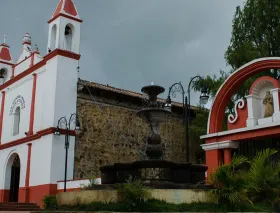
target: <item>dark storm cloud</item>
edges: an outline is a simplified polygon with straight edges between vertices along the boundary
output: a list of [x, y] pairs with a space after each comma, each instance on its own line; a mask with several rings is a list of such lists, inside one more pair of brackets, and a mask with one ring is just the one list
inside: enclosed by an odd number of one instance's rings
[[[162, 85], [167, 89], [173, 82], [180, 81], [186, 87], [191, 77], [197, 74], [203, 75], [217, 73], [220, 69], [227, 70], [224, 60], [224, 52], [230, 40], [232, 21], [236, 6], [243, 5], [243, 0], [226, 1], [221, 0], [101, 0], [75, 0], [81, 18], [83, 19], [81, 35], [81, 51], [82, 57], [80, 63], [81, 71], [80, 76], [81, 78], [135, 91], [140, 91], [141, 87], [152, 82]], [[18, 57], [21, 47], [21, 39], [25, 32], [31, 32], [33, 44], [38, 44], [42, 54], [46, 52], [48, 27], [47, 23], [56, 7], [59, 0], [0, 0], [0, 35], [7, 33], [8, 37], [7, 41], [11, 46], [14, 60]], [[196, 105], [198, 94], [194, 94], [195, 98], [191, 102]]]

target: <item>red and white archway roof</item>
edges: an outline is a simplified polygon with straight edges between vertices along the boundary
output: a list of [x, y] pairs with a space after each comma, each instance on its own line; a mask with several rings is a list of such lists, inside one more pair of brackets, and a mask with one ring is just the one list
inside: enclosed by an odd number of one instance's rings
[[4, 43], [3, 42], [0, 46], [0, 62], [1, 60], [5, 61], [10, 62], [12, 61], [11, 53], [10, 55], [10, 50], [8, 45]]
[[[229, 76], [219, 89], [214, 99], [212, 106], [210, 110], [208, 121], [207, 134], [210, 135], [216, 133], [221, 132], [223, 123], [225, 109], [229, 102], [232, 96], [237, 90], [240, 85], [246, 80], [250, 77], [261, 72], [266, 69], [280, 68], [280, 57], [270, 57], [268, 58], [262, 58], [254, 60], [248, 63], [241, 67]], [[256, 85], [252, 85], [253, 87], [251, 92], [256, 92], [259, 84], [268, 82], [264, 79], [260, 79], [259, 82], [255, 82]]]
[[59, 15], [60, 14], [70, 15], [71, 16], [79, 19], [79, 15], [75, 6], [74, 2], [71, 0], [60, 0], [60, 1], [52, 17], [53, 18]]

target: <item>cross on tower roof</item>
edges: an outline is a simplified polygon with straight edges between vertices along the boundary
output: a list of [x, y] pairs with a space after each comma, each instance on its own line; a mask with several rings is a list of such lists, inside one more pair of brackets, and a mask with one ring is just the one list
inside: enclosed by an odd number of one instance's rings
[[3, 43], [6, 44], [6, 38], [7, 38], [6, 34], [4, 34], [4, 38]]

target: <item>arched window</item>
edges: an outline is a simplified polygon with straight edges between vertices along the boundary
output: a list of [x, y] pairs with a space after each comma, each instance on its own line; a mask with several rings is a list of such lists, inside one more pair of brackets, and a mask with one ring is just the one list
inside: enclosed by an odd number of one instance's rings
[[67, 50], [71, 51], [72, 49], [72, 44], [73, 36], [74, 26], [69, 24], [65, 27], [65, 34], [64, 32], [65, 39], [65, 43], [64, 48]]
[[19, 133], [20, 117], [20, 107], [18, 106], [15, 111], [14, 114], [14, 118], [13, 131], [13, 135], [18, 135]]
[[0, 68], [0, 84], [2, 84], [6, 82], [8, 77], [8, 75], [7, 77], [8, 73], [7, 69], [3, 68]]
[[53, 25], [51, 33], [51, 37], [50, 48], [52, 50], [56, 49], [56, 44], [57, 30], [57, 26], [55, 25]]

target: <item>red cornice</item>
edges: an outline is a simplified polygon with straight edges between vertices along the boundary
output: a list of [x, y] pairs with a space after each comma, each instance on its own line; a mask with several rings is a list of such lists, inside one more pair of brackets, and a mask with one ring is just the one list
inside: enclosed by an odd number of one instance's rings
[[[280, 126], [271, 126], [273, 127], [269, 127], [260, 129], [255, 129], [239, 132], [237, 132], [229, 134], [217, 136], [215, 136], [205, 139], [206, 143], [220, 142], [227, 141], [240, 141], [244, 142], [245, 144], [247, 139], [248, 140], [253, 139], [259, 139], [267, 137], [265, 138], [279, 137], [280, 135]], [[244, 141], [241, 140], [245, 140], [245, 141]]]
[[35, 71], [45, 65], [47, 61], [59, 55], [60, 56], [62, 56], [78, 60], [80, 59], [80, 55], [69, 51], [59, 49], [55, 49], [55, 50], [45, 56], [44, 55], [44, 59], [33, 66], [29, 68], [25, 71], [14, 77], [6, 82], [0, 86], [0, 91], [6, 88], [21, 79]]
[[48, 23], [50, 23], [56, 19], [57, 18], [61, 16], [67, 18], [68, 18], [81, 23], [84, 21], [82, 20], [71, 16], [61, 13], [58, 14], [49, 20]]
[[[0, 145], [0, 150], [6, 149], [11, 147], [15, 146], [36, 140], [46, 135], [53, 134], [55, 133], [56, 128], [52, 127], [45, 129], [37, 132], [36, 134], [32, 135], [19, 139], [13, 141]], [[75, 131], [71, 130], [70, 133], [71, 136], [75, 136], [76, 135]], [[60, 129], [60, 134], [65, 134], [66, 132], [66, 130], [62, 129]]]
[[47, 61], [54, 57], [58, 55], [74, 59], [79, 60], [81, 56], [81, 55], [75, 53], [70, 51], [59, 49], [55, 49], [55, 50], [51, 52], [45, 56], [44, 55], [44, 60]]
[[14, 64], [12, 63], [1, 60], [0, 59], [0, 63], [6, 64], [7, 65], [14, 66]]

